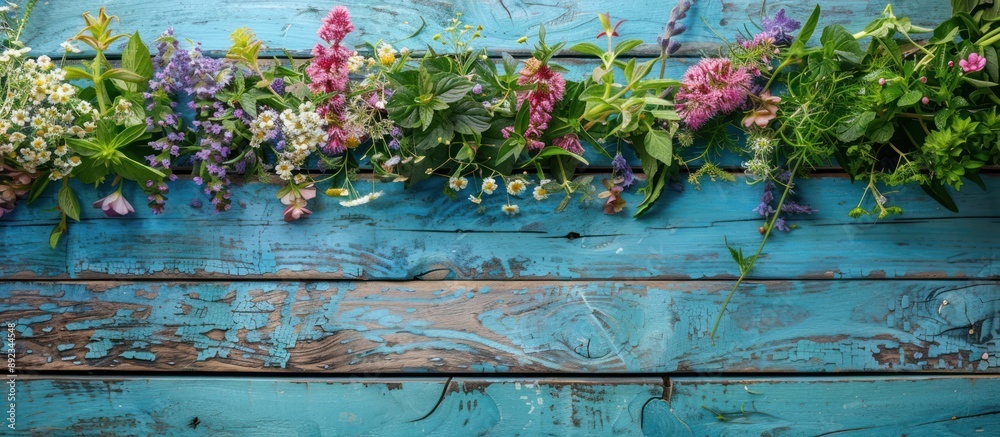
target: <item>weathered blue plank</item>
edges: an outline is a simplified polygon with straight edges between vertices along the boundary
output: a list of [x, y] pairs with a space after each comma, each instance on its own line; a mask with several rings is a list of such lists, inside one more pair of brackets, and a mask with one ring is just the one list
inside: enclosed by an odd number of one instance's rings
[[[22, 207], [0, 220], [0, 234], [7, 248], [0, 278], [70, 278], [155, 277], [159, 278], [224, 277], [411, 279], [433, 271], [441, 277], [468, 279], [515, 278], [524, 279], [731, 278], [738, 272], [722, 240], [750, 251], [757, 246], [761, 221], [754, 212], [761, 188], [743, 183], [704, 183], [700, 192], [687, 185], [684, 193], [668, 192], [654, 211], [641, 220], [601, 214], [598, 205], [585, 206], [575, 201], [560, 215], [552, 212], [560, 200], [511, 199], [522, 207], [519, 216], [502, 215], [503, 193], [485, 199], [483, 215], [461, 194], [457, 202], [440, 195], [441, 180], [433, 180], [405, 192], [399, 184], [377, 184], [384, 197], [363, 207], [343, 208], [328, 197], [311, 201], [314, 214], [296, 223], [283, 223], [275, 186], [251, 182], [233, 189], [233, 211], [218, 215], [210, 207], [192, 208], [187, 202], [202, 197], [199, 187], [185, 180], [172, 184], [167, 213], [155, 217], [138, 203], [143, 195], [130, 186], [125, 193], [140, 209], [133, 217], [112, 219], [85, 207], [82, 223], [74, 223], [56, 251], [45, 244], [54, 219], [54, 189], [29, 207]], [[846, 217], [863, 190], [842, 177], [824, 177], [801, 182], [796, 192], [820, 211], [797, 222], [803, 228], [772, 238], [752, 277], [768, 279], [814, 278], [917, 277], [997, 278], [1000, 273], [996, 261], [1000, 240], [982, 236], [1000, 234], [1000, 177], [985, 177], [989, 192], [970, 186], [955, 197], [962, 212], [957, 214], [944, 210], [917, 187], [902, 188], [888, 200], [905, 208], [904, 215], [876, 223]], [[107, 189], [80, 188], [81, 200], [85, 205], [108, 193]], [[639, 195], [626, 194], [629, 206], [639, 204]]]
[[[315, 34], [321, 20], [333, 5], [342, 4], [350, 9], [357, 31], [346, 40], [350, 45], [381, 40], [392, 42], [405, 39], [426, 24], [418, 35], [399, 44], [417, 49], [425, 47], [456, 13], [463, 12], [465, 22], [484, 25], [483, 37], [477, 44], [495, 51], [530, 49], [514, 42], [523, 35], [535, 37], [539, 25], [545, 25], [549, 42], [567, 41], [569, 46], [577, 42], [592, 41], [601, 30], [596, 14], [610, 11], [614, 19], [628, 20], [619, 30], [623, 37], [642, 39], [648, 43], [638, 50], [644, 54], [659, 54], [654, 38], [661, 33], [674, 1], [636, 0], [611, 4], [604, 1], [592, 0], [489, 1], [471, 0], [402, 1], [374, 6], [370, 0], [348, 0], [336, 2], [312, 0], [300, 0], [291, 4], [272, 0], [220, 0], [208, 3], [191, 0], [156, 2], [140, 0], [103, 1], [95, 2], [39, 2], [33, 19], [26, 31], [26, 42], [40, 53], [61, 53], [60, 43], [77, 34], [82, 24], [81, 14], [103, 6], [122, 19], [114, 28], [127, 34], [137, 29], [146, 41], [153, 41], [166, 27], [173, 26], [178, 36], [202, 42], [208, 51], [225, 51], [230, 45], [228, 34], [238, 27], [251, 26], [269, 47], [279, 50], [283, 48], [305, 56], [318, 40]], [[730, 37], [759, 21], [762, 0], [708, 1], [694, 2], [686, 23], [690, 29], [679, 38], [693, 54], [716, 46], [720, 42], [713, 31]], [[824, 4], [824, 14], [820, 25], [841, 24], [855, 32], [882, 12], [886, 2], [866, 0], [841, 0], [833, 4]], [[914, 24], [931, 27], [950, 16], [950, 4], [944, 1], [898, 0], [892, 2], [896, 16], [911, 16]], [[766, 3], [769, 13], [785, 7], [789, 16], [804, 22], [814, 8], [814, 2], [771, 0]]]
[[1000, 377], [945, 377], [937, 376], [884, 378], [866, 377], [838, 378], [759, 378], [745, 379], [705, 378], [672, 378], [666, 400], [653, 400], [644, 410], [643, 430], [646, 436], [757, 435], [835, 435], [855, 436], [892, 435], [963, 436], [996, 434], [1000, 421]]
[[997, 361], [980, 357], [1000, 355], [1000, 305], [996, 301], [1000, 286], [997, 282], [936, 281], [865, 281], [770, 282], [746, 285], [731, 303], [713, 346], [707, 336], [730, 282], [551, 283], [541, 282], [275, 283], [271, 282], [207, 283], [0, 283], [0, 319], [17, 323], [20, 370], [92, 371], [98, 370], [214, 372], [221, 371], [323, 372], [581, 372], [592, 373], [659, 372], [896, 372], [901, 371], [998, 372]]
[[28, 378], [18, 381], [17, 428], [38, 435], [162, 435], [305, 436], [338, 435], [397, 436], [432, 435], [639, 435], [643, 406], [652, 399], [662, 397], [661, 379], [642, 378], [606, 380], [536, 379], [493, 379], [445, 378], [410, 380], [362, 379], [112, 378]]

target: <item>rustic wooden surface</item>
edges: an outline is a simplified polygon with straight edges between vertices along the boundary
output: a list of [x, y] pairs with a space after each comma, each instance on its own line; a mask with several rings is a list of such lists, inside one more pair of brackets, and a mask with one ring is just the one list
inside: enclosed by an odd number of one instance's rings
[[713, 347], [707, 336], [730, 282], [477, 282], [197, 283], [34, 282], [0, 284], [0, 298], [8, 305], [0, 320], [15, 320], [19, 328], [20, 369], [75, 372], [99, 370], [199, 372], [240, 371], [365, 373], [370, 372], [558, 372], [605, 373], [698, 372], [703, 373], [865, 371], [998, 372], [996, 357], [999, 353], [1000, 309], [994, 298], [1000, 291], [998, 282], [940, 281], [866, 281], [808, 281], [750, 283], [734, 300], [718, 334], [719, 343]]
[[[371, 378], [360, 379], [182, 378], [51, 378], [21, 378], [19, 426], [42, 435], [113, 435], [310, 436], [333, 435], [397, 436], [512, 435], [642, 435], [642, 412], [647, 402], [663, 397], [662, 382], [659, 378], [588, 379], [528, 378], [483, 379], [479, 378], [433, 378], [411, 379]], [[196, 417], [199, 425], [190, 426]]]
[[[887, 195], [906, 213], [880, 222], [846, 217], [864, 189], [837, 175], [801, 182], [796, 195], [820, 211], [796, 221], [802, 228], [772, 238], [750, 282], [734, 297], [713, 346], [706, 336], [737, 271], [722, 239], [751, 252], [759, 242], [758, 185], [707, 182], [667, 193], [653, 213], [640, 220], [602, 215], [599, 206], [572, 203], [564, 214], [552, 214], [559, 200], [515, 199], [523, 213], [513, 218], [500, 213], [503, 196], [487, 198], [482, 215], [467, 202], [444, 199], [439, 180], [405, 191], [398, 185], [378, 184], [386, 196], [365, 207], [345, 209], [328, 197], [312, 201], [315, 214], [297, 223], [282, 223], [275, 185], [252, 183], [235, 187], [233, 210], [223, 215], [189, 203], [204, 196], [189, 180], [172, 184], [166, 215], [152, 216], [133, 187], [125, 189], [138, 213], [113, 220], [88, 207], [56, 251], [45, 244], [55, 218], [55, 191], [0, 219], [0, 322], [16, 323], [18, 432], [27, 435], [724, 435], [991, 435], [1000, 427], [999, 380], [992, 376], [1000, 363], [1000, 266], [1000, 175], [986, 176], [989, 192], [968, 184], [956, 197], [961, 213], [947, 212], [914, 186]], [[486, 28], [478, 46], [523, 55], [530, 46], [513, 43], [545, 24], [549, 41], [596, 41], [599, 11], [624, 19], [621, 36], [654, 42], [674, 2], [408, 0], [385, 6], [346, 0], [358, 28], [348, 44], [406, 39], [425, 22], [422, 32], [394, 45], [420, 50], [457, 11]], [[62, 55], [58, 44], [79, 32], [82, 12], [106, 6], [120, 32], [139, 31], [148, 43], [171, 25], [179, 37], [201, 41], [211, 56], [224, 53], [232, 29], [250, 25], [275, 55], [285, 48], [298, 57], [308, 56], [320, 20], [334, 3], [314, 1], [222, 0], [208, 4], [191, 1], [107, 0], [99, 2], [40, 1], [26, 35], [34, 54]], [[677, 78], [696, 56], [714, 53], [720, 40], [759, 21], [760, 2], [700, 0], [688, 15], [685, 48], [667, 72]], [[885, 8], [881, 0], [825, 2], [822, 24], [840, 23], [855, 32]], [[892, 3], [897, 16], [911, 15], [915, 25], [934, 25], [950, 13], [946, 1], [898, 0]], [[766, 10], [788, 9], [788, 16], [804, 22], [813, 3], [772, 0]], [[569, 79], [581, 79], [594, 62], [563, 53]], [[83, 205], [109, 193], [107, 188], [78, 188]], [[656, 55], [656, 45], [646, 43], [632, 54]], [[608, 162], [593, 151], [587, 157], [600, 168]], [[739, 160], [729, 156], [722, 162], [738, 171]], [[640, 197], [626, 194], [631, 209]]]
[[[661, 33], [675, 1], [635, 0], [612, 3], [595, 0], [446, 0], [425, 1], [407, 0], [375, 6], [370, 0], [349, 0], [334, 2], [314, 0], [298, 0], [291, 4], [269, 0], [216, 0], [208, 8], [192, 1], [119, 0], [96, 2], [39, 2], [34, 20], [27, 30], [27, 43], [41, 53], [61, 53], [60, 43], [77, 33], [83, 22], [79, 15], [87, 11], [95, 13], [101, 5], [122, 19], [117, 29], [127, 32], [138, 29], [145, 40], [152, 41], [171, 25], [179, 37], [199, 40], [207, 51], [224, 52], [230, 45], [228, 35], [236, 28], [250, 26], [268, 46], [278, 51], [285, 49], [304, 57], [318, 41], [316, 29], [333, 4], [347, 5], [357, 30], [347, 40], [348, 44], [382, 41], [392, 42], [406, 40], [396, 45], [419, 49], [432, 42], [432, 36], [441, 32], [455, 14], [461, 12], [466, 23], [483, 25], [485, 29], [477, 45], [495, 51], [523, 51], [531, 48], [514, 42], [522, 36], [536, 37], [538, 25], [545, 25], [549, 42], [568, 41], [569, 45], [583, 41], [592, 41], [601, 30], [596, 14], [610, 12], [615, 20], [627, 20], [618, 32], [624, 37], [648, 41], [637, 53], [659, 55], [654, 38]], [[694, 55], [718, 45], [720, 41], [713, 31], [730, 38], [760, 22], [761, 0], [701, 0], [694, 3], [686, 23], [689, 29], [680, 39]], [[820, 25], [840, 24], [855, 32], [883, 11], [886, 2], [867, 0], [839, 0], [834, 3], [824, 3], [825, 11]], [[944, 20], [951, 12], [947, 1], [897, 0], [892, 3], [897, 16], [913, 16], [914, 24], [929, 26]], [[815, 3], [789, 0], [767, 1], [768, 14], [785, 7], [789, 17], [805, 22]], [[425, 26], [415, 37], [406, 39], [421, 28], [422, 19]]]
[[994, 435], [1000, 425], [1000, 379], [993, 377], [917, 377], [746, 378], [672, 378], [666, 400], [652, 400], [644, 410], [643, 431], [649, 436], [751, 435], [758, 436], [793, 435], [894, 436], [900, 435], [955, 436]]
[[[440, 194], [443, 178], [404, 192], [400, 184], [378, 184], [385, 196], [367, 205], [346, 209], [324, 195], [309, 203], [315, 214], [292, 224], [281, 221], [282, 205], [274, 199], [277, 186], [253, 183], [233, 189], [233, 210], [219, 215], [209, 206], [191, 208], [190, 199], [205, 200], [198, 186], [184, 181], [172, 184], [167, 212], [156, 217], [140, 204], [143, 194], [129, 185], [125, 195], [136, 203], [136, 214], [127, 218], [107, 218], [97, 209], [84, 208], [82, 223], [72, 223], [57, 251], [45, 244], [54, 221], [55, 191], [49, 192], [32, 206], [16, 210], [0, 222], [0, 232], [8, 250], [0, 270], [0, 278], [262, 278], [407, 280], [417, 278], [476, 279], [681, 279], [731, 278], [739, 273], [725, 246], [724, 239], [748, 252], [756, 250], [763, 222], [754, 211], [762, 188], [738, 182], [704, 183], [699, 191], [686, 184], [684, 192], [667, 192], [656, 210], [637, 221], [623, 215], [605, 216], [597, 203], [586, 207], [575, 200], [561, 215], [552, 213], [560, 199], [555, 196], [540, 203], [529, 197], [512, 200], [521, 206], [521, 214], [511, 218], [500, 211], [506, 197], [501, 193], [485, 199], [481, 215], [463, 192], [455, 202]], [[797, 193], [820, 212], [800, 218], [801, 229], [775, 235], [752, 276], [759, 279], [954, 278], [998, 278], [1000, 271], [995, 259], [1000, 250], [1000, 240], [982, 236], [1000, 234], [1000, 177], [987, 177], [989, 192], [970, 185], [955, 196], [962, 213], [948, 212], [916, 187], [902, 188], [888, 199], [906, 208], [903, 215], [877, 222], [847, 217], [864, 188], [841, 177], [822, 177], [801, 182]], [[107, 189], [80, 188], [79, 194], [84, 205], [109, 193]], [[625, 197], [633, 208], [642, 199], [631, 190]]]

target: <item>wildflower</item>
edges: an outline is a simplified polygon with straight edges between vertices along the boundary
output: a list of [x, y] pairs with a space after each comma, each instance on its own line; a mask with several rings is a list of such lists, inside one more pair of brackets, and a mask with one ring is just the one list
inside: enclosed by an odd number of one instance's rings
[[476, 83], [472, 89], [473, 94], [479, 95], [480, 94], [483, 92], [483, 85]]
[[617, 32], [618, 27], [626, 20], [621, 20], [616, 23], [612, 29], [610, 22], [610, 13], [601, 13], [603, 14], [598, 14], [598, 18], [603, 27], [603, 31], [597, 35], [598, 39], [605, 36], [614, 37], [620, 36]]
[[745, 67], [734, 68], [728, 58], [707, 58], [700, 61], [685, 72], [680, 89], [676, 97], [676, 108], [680, 116], [687, 126], [695, 130], [717, 114], [727, 114], [742, 106], [748, 95], [753, 77]]
[[786, 232], [790, 232], [791, 228], [788, 226], [784, 217], [779, 217], [775, 222], [775, 228], [776, 228], [781, 231]]
[[921, 99], [922, 104], [927, 105], [931, 102], [930, 101], [929, 97], [925, 96]]
[[71, 42], [72, 41], [64, 41], [64, 42], [60, 44], [60, 46], [65, 52], [70, 53], [80, 53], [81, 51], [80, 49], [74, 46]]
[[790, 44], [793, 40], [791, 33], [799, 29], [802, 23], [786, 17], [784, 9], [780, 9], [773, 18], [763, 17], [761, 23], [763, 29], [763, 33], [768, 35], [774, 38], [778, 44]]
[[299, 219], [304, 216], [312, 213], [312, 211], [306, 208], [308, 202], [302, 198], [296, 198], [289, 204], [288, 204], [283, 213], [283, 217], [284, 221], [288, 222]]
[[494, 178], [488, 177], [483, 180], [482, 187], [483, 192], [488, 195], [492, 195], [493, 193], [498, 187]]
[[521, 179], [513, 179], [507, 183], [507, 190], [509, 194], [516, 196], [520, 195], [526, 188], [526, 182]]
[[326, 195], [332, 197], [345, 197], [349, 195], [349, 190], [342, 188], [328, 188], [325, 192]]
[[510, 215], [515, 215], [519, 213], [519, 206], [515, 204], [507, 204], [502, 206], [502, 210], [505, 214]]
[[319, 43], [312, 49], [313, 61], [305, 70], [311, 81], [309, 88], [315, 94], [336, 93], [318, 108], [319, 117], [328, 121], [327, 128], [326, 143], [322, 150], [329, 155], [342, 153], [347, 150], [346, 142], [348, 135], [345, 127], [347, 123], [345, 107], [349, 80], [349, 67], [348, 62], [353, 52], [342, 45], [343, 38], [354, 29], [347, 9], [342, 6], [336, 6], [329, 13], [317, 33], [330, 46], [326, 47]]
[[120, 189], [93, 203], [93, 207], [100, 209], [108, 216], [111, 217], [123, 216], [135, 211], [132, 206], [122, 195]]
[[390, 66], [395, 63], [397, 51], [389, 44], [383, 43], [378, 47], [377, 54], [380, 64], [384, 66]]
[[767, 127], [768, 123], [775, 118], [781, 98], [776, 96], [771, 96], [769, 90], [763, 90], [759, 97], [761, 106], [755, 109], [743, 119], [743, 123], [744, 127], [749, 128], [754, 125], [763, 128]]
[[623, 210], [626, 205], [626, 201], [621, 197], [621, 193], [623, 190], [623, 186], [614, 184], [606, 178], [602, 182], [607, 190], [598, 195], [599, 198], [606, 198], [607, 200], [602, 209], [607, 214], [614, 214]]
[[581, 155], [585, 152], [578, 137], [576, 134], [568, 134], [552, 140], [552, 144], [574, 154]]
[[548, 192], [542, 186], [538, 186], [534, 188], [533, 193], [532, 193], [534, 198], [539, 201], [543, 200], [548, 198]]
[[374, 192], [349, 201], [341, 201], [340, 204], [345, 207], [352, 207], [361, 205], [369, 203], [369, 202], [378, 198], [384, 193], [380, 191], [378, 192]]
[[460, 191], [466, 187], [468, 183], [467, 178], [463, 177], [451, 177], [449, 180], [449, 186], [452, 190], [456, 191]]
[[671, 10], [670, 18], [666, 24], [663, 35], [657, 36], [657, 41], [661, 48], [661, 54], [666, 55], [672, 55], [682, 46], [676, 41], [671, 38], [686, 32], [686, 27], [678, 21], [684, 19], [691, 6], [691, 1], [687, 0], [680, 0]]
[[[558, 73], [553, 71], [538, 59], [532, 58], [524, 62], [525, 66], [521, 71], [517, 83], [522, 86], [529, 85], [534, 85], [535, 89], [525, 92], [518, 92], [517, 97], [519, 108], [527, 101], [529, 105], [529, 121], [528, 126], [523, 134], [529, 150], [541, 150], [545, 144], [540, 140], [552, 117], [551, 113], [558, 102], [562, 100], [565, 90], [566, 80]], [[578, 141], [574, 145], [571, 137], [563, 140], [563, 145], [582, 151]], [[513, 131], [513, 127], [508, 127], [502, 132], [507, 138]]]
[[[959, 61], [959, 64], [965, 74], [979, 71], [985, 68], [987, 61], [976, 52], [971, 52], [967, 58]], [[949, 66], [954, 65], [950, 61]]]
[[483, 201], [482, 200], [481, 198], [474, 195], [470, 195], [469, 197], [469, 201], [475, 204], [479, 204]]
[[887, 82], [888, 81], [884, 78], [879, 78], [878, 82], [880, 86], [885, 86]]
[[620, 153], [617, 153], [612, 162], [613, 174], [616, 180], [620, 178], [622, 187], [628, 187], [634, 183], [635, 179], [634, 173], [631, 167]]

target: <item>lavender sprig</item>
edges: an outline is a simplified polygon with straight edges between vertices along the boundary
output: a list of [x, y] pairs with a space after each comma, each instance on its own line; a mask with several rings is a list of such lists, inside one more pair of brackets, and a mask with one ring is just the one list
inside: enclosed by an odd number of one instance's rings
[[679, 22], [679, 21], [685, 18], [692, 5], [693, 1], [689, 0], [679, 0], [677, 4], [671, 11], [670, 18], [666, 24], [663, 36], [657, 36], [657, 41], [661, 49], [661, 59], [660, 79], [662, 79], [665, 73], [665, 66], [667, 58], [671, 55], [677, 52], [682, 45], [671, 38], [681, 34], [688, 28]]

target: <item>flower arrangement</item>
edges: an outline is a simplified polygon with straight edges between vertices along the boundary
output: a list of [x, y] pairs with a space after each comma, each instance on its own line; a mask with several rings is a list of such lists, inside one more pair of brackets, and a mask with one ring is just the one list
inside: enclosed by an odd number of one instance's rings
[[[681, 0], [672, 8], [657, 42], [661, 56], [644, 62], [626, 56], [643, 41], [623, 38], [628, 26], [606, 14], [599, 15], [598, 43], [548, 44], [543, 26], [528, 59], [492, 58], [475, 44], [486, 30], [456, 15], [420, 54], [384, 41], [369, 42], [360, 53], [347, 43], [354, 29], [348, 9], [337, 6], [322, 21], [311, 61], [259, 61], [263, 44], [249, 28], [236, 29], [226, 58], [210, 58], [196, 45], [183, 44], [168, 28], [150, 49], [138, 35], [116, 34], [105, 11], [84, 15], [84, 28], [63, 45], [69, 53], [82, 43], [93, 49], [94, 57], [77, 65], [30, 54], [19, 39], [36, 1], [28, 0], [21, 11], [13, 2], [0, 9], [0, 86], [7, 97], [0, 106], [0, 216], [37, 197], [52, 182], [59, 183], [58, 203], [61, 219], [49, 240], [54, 248], [82, 207], [68, 180], [116, 186], [112, 194], [92, 204], [111, 217], [135, 211], [121, 193], [127, 180], [142, 186], [153, 213], [167, 213], [166, 200], [178, 166], [187, 166], [218, 213], [231, 208], [231, 174], [283, 181], [275, 195], [285, 207], [281, 218], [291, 222], [308, 216], [319, 192], [336, 199], [344, 207], [358, 206], [380, 198], [373, 181], [412, 183], [440, 176], [443, 193], [485, 213], [516, 215], [525, 199], [541, 201], [562, 193], [559, 212], [577, 195], [583, 203], [601, 199], [603, 212], [614, 215], [630, 208], [620, 193], [637, 188], [645, 199], [630, 211], [637, 217], [652, 208], [668, 185], [685, 175], [696, 187], [701, 178], [736, 180], [711, 159], [723, 151], [741, 156], [748, 183], [761, 186], [760, 204], [752, 211], [763, 219], [761, 244], [751, 257], [729, 248], [741, 271], [733, 293], [753, 267], [772, 231], [794, 230], [792, 216], [813, 213], [795, 182], [822, 165], [837, 164], [863, 186], [857, 206], [844, 213], [880, 219], [903, 211], [889, 202], [892, 186], [916, 183], [945, 207], [956, 209], [947, 188], [960, 189], [967, 180], [983, 187], [979, 168], [1000, 163], [1000, 116], [998, 104], [1000, 30], [995, 9], [981, 1], [953, 0], [953, 16], [933, 29], [919, 28], [890, 8], [857, 34], [835, 24], [818, 30], [819, 6], [810, 17], [760, 16], [758, 31], [722, 42], [718, 55], [696, 61], [678, 80], [664, 77], [668, 59], [679, 51], [692, 1]], [[552, 56], [567, 51], [598, 59], [596, 69], [580, 82], [570, 79]], [[605, 155], [613, 169], [598, 195], [591, 175], [575, 175], [587, 154]], [[125, 43], [120, 65], [114, 68], [105, 56], [112, 44]], [[635, 154], [642, 165], [640, 175], [623, 156]], [[506, 197], [489, 211], [486, 198]], [[372, 180], [370, 191], [358, 183]]]

